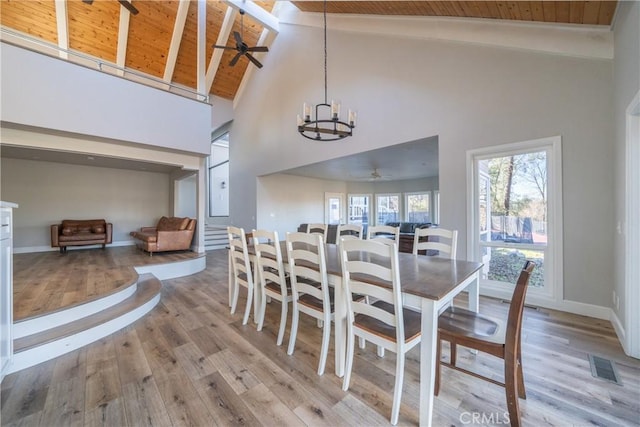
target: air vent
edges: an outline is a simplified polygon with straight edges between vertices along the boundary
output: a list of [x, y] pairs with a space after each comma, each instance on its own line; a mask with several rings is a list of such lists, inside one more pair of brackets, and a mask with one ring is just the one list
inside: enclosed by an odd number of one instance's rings
[[617, 384], [622, 385], [621, 381], [619, 379], [615, 365], [615, 362], [604, 358], [589, 354], [589, 359], [591, 367], [592, 376], [606, 380]]

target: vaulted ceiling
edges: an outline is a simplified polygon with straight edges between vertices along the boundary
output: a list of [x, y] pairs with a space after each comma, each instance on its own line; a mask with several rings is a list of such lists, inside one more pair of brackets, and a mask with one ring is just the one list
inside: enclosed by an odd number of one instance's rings
[[[2, 38], [6, 39], [9, 30], [11, 37], [24, 35], [64, 49], [72, 56], [74, 51], [94, 59], [101, 65], [115, 64], [121, 71], [112, 71], [121, 74], [131, 71], [152, 77], [158, 82], [188, 88], [194, 92], [211, 94], [233, 100], [238, 92], [248, 68], [254, 66], [243, 56], [234, 67], [228, 65], [236, 51], [213, 49], [214, 43], [235, 46], [234, 32], [241, 32], [241, 15], [236, 12], [241, 8], [245, 8], [243, 40], [250, 46], [259, 44], [269, 45], [277, 34], [268, 22], [278, 22], [273, 14], [278, 1], [246, 2], [239, 0], [214, 1], [206, 0], [206, 21], [204, 27], [204, 55], [207, 65], [206, 79], [198, 81], [198, 0], [157, 0], [151, 1], [133, 0], [132, 5], [140, 12], [134, 15], [117, 0], [98, 0], [91, 2], [79, 0], [0, 0], [0, 22], [3, 28]], [[617, 2], [613, 1], [328, 1], [327, 13], [345, 14], [456, 17], [607, 26], [611, 25]], [[322, 12], [323, 1], [294, 1], [294, 5], [302, 12]]]

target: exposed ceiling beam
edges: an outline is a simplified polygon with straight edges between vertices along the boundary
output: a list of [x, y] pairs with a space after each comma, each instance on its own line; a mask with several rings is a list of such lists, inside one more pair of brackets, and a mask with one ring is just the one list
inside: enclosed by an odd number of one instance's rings
[[276, 16], [275, 16], [259, 6], [250, 1], [242, 0], [223, 0], [226, 4], [234, 8], [243, 10], [250, 16], [264, 27], [275, 33], [279, 33], [279, 21]]
[[197, 23], [197, 90], [198, 94], [202, 94], [208, 98], [208, 92], [205, 87], [206, 83], [206, 0], [198, 0]]
[[69, 47], [68, 27], [67, 16], [67, 9], [65, 0], [55, 0], [55, 5], [57, 28], [58, 47], [63, 50], [59, 51], [59, 56], [64, 59], [69, 59], [66, 51]]
[[118, 36], [116, 58], [116, 65], [119, 67], [116, 71], [117, 75], [124, 76], [124, 71], [126, 60], [126, 55], [128, 42], [128, 38], [130, 18], [130, 13], [126, 12], [124, 6], [121, 5], [120, 9], [119, 18]]
[[[218, 45], [225, 45], [231, 32], [238, 10], [232, 7], [228, 7], [225, 14], [224, 20], [223, 22], [215, 44]], [[207, 91], [210, 91], [218, 69], [223, 55], [224, 49], [213, 49], [212, 55], [209, 64], [206, 74], [206, 87]]]
[[173, 33], [168, 54], [164, 73], [163, 80], [170, 83], [172, 79], [182, 38], [190, 3], [190, 0], [180, 0], [179, 2], [178, 9], [174, 25]]

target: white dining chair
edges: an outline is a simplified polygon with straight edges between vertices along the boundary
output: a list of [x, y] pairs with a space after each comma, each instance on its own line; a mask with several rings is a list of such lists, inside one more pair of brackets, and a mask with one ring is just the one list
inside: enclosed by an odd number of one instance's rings
[[386, 225], [379, 225], [377, 226], [367, 226], [367, 240], [377, 240], [383, 243], [388, 243], [386, 244], [394, 243], [399, 246], [400, 228]]
[[275, 299], [281, 303], [281, 309], [280, 324], [277, 339], [277, 346], [282, 344], [285, 330], [288, 312], [288, 305], [292, 302], [291, 286], [284, 268], [282, 255], [277, 231], [259, 230], [253, 229], [252, 235], [255, 252], [255, 258], [257, 275], [256, 280], [261, 297], [258, 313], [257, 330], [261, 331], [263, 327], [265, 318], [267, 298]]
[[317, 373], [323, 376], [329, 346], [331, 323], [334, 318], [334, 289], [329, 287], [327, 273], [325, 248], [322, 236], [317, 234], [295, 232], [297, 233], [287, 233], [286, 240], [292, 296], [292, 323], [287, 354], [291, 355], [294, 353], [299, 321], [299, 313], [304, 313], [322, 322], [323, 334], [320, 356]]
[[336, 244], [340, 238], [345, 238], [350, 239], [348, 238], [363, 239], [363, 226], [358, 224], [342, 224], [338, 225], [336, 235]]
[[[389, 245], [373, 240], [341, 239], [340, 244], [340, 255], [344, 288], [347, 296], [347, 349], [345, 373], [343, 381], [343, 390], [348, 390], [354, 361], [354, 344], [356, 336], [396, 353], [396, 374], [390, 423], [394, 425], [398, 422], [404, 375], [405, 353], [421, 342], [421, 317], [420, 313], [403, 308], [400, 279], [398, 267], [398, 251], [394, 244]], [[355, 294], [377, 300], [371, 304], [361, 301], [355, 301], [349, 297]], [[374, 277], [378, 284], [367, 283], [359, 279], [364, 275]], [[380, 282], [387, 285], [381, 287]]]
[[229, 284], [233, 287], [232, 292], [231, 314], [235, 314], [239, 294], [240, 286], [247, 288], [247, 302], [243, 319], [243, 325], [247, 325], [253, 299], [254, 291], [254, 284], [250, 261], [249, 259], [247, 242], [249, 237], [245, 233], [243, 228], [228, 226], [227, 229], [231, 264], [229, 267], [232, 271], [231, 283]]
[[328, 225], [327, 224], [319, 223], [309, 223], [311, 224], [307, 224], [306, 233], [312, 234], [316, 234], [321, 235], [323, 239], [323, 243], [327, 242], [328, 229]]
[[[455, 260], [456, 258], [458, 230], [449, 230], [441, 228], [436, 228], [430, 227], [428, 228], [417, 228], [415, 232], [413, 248], [413, 254], [416, 255], [422, 250], [434, 250], [446, 254], [448, 258]], [[425, 237], [427, 238], [423, 241]]]

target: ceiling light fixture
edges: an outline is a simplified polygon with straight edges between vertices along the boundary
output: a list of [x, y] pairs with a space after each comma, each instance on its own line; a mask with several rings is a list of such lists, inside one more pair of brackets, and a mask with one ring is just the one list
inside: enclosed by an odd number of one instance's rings
[[[324, 19], [324, 103], [315, 105], [315, 116], [312, 116], [312, 105], [307, 103], [303, 103], [303, 116], [298, 115], [297, 120], [297, 128], [299, 133], [306, 138], [318, 141], [332, 141], [341, 139], [352, 135], [352, 131], [355, 126], [356, 116], [356, 112], [349, 109], [347, 122], [340, 120], [340, 103], [332, 100], [331, 105], [327, 101], [327, 34], [326, 11], [327, 5], [325, 0], [323, 13]], [[321, 114], [321, 109], [325, 113]]]

